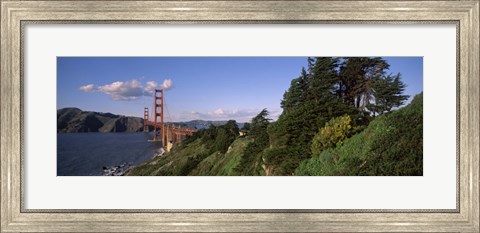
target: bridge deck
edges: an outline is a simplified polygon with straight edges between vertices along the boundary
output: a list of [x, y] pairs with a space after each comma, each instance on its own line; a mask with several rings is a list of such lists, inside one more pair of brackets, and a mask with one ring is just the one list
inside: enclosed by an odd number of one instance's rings
[[[169, 130], [171, 130], [176, 134], [182, 134], [189, 135], [193, 134], [193, 133], [198, 131], [199, 130], [195, 130], [186, 128], [175, 127], [169, 126]], [[145, 124], [145, 125], [150, 126], [154, 126], [154, 122], [150, 121], [147, 121]]]

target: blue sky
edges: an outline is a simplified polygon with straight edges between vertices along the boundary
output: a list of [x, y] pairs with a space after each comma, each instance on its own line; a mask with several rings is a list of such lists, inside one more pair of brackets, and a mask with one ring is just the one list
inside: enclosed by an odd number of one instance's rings
[[[153, 98], [150, 92], [155, 88], [166, 87], [165, 98], [167, 108], [166, 121], [186, 121], [195, 119], [212, 120], [223, 120], [234, 119], [240, 122], [247, 122], [265, 107], [269, 110], [272, 118], [276, 119], [281, 112], [280, 103], [284, 93], [289, 87], [291, 80], [299, 76], [301, 69], [307, 62], [307, 57], [58, 57], [57, 62], [57, 108], [76, 107], [86, 111], [109, 112], [122, 115], [143, 117], [143, 108], [148, 107], [152, 110]], [[390, 65], [390, 72], [395, 74], [401, 72], [403, 81], [407, 84], [406, 94], [412, 96], [419, 93], [423, 90], [423, 59], [419, 57], [384, 57]]]

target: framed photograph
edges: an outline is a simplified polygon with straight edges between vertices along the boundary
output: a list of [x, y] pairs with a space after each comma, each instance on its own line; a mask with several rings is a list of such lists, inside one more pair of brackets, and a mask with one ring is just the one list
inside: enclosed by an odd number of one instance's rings
[[1, 232], [400, 232], [480, 232], [479, 173], [480, 132], [479, 13], [480, 1], [13, 1], [1, 0], [1, 75], [0, 79], [1, 117], [1, 177]]

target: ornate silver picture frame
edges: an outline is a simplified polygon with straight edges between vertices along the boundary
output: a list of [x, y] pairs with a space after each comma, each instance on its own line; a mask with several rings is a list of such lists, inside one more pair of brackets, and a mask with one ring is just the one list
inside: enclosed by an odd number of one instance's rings
[[[214, 232], [428, 232], [480, 232], [479, 171], [480, 136], [479, 27], [479, 1], [235, 1], [17, 1], [1, 0], [1, 25], [0, 130], [1, 134], [0, 155], [1, 160], [0, 175], [1, 219], [0, 232]], [[239, 24], [259, 23], [310, 24], [457, 24], [457, 208], [452, 210], [267, 210], [200, 209], [184, 210], [107, 210], [103, 209], [75, 210], [62, 209], [54, 210], [32, 210], [24, 208], [24, 123], [24, 81], [23, 64], [24, 60], [23, 33], [26, 24], [92, 24], [96, 23], [111, 24]]]

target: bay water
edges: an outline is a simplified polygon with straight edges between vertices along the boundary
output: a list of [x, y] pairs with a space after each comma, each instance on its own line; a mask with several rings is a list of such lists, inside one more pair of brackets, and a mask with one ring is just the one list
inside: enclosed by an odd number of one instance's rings
[[152, 133], [146, 133], [140, 132], [138, 133], [61, 133], [57, 134], [57, 176], [98, 176], [103, 175], [103, 171], [105, 167], [109, 167], [118, 166], [124, 164], [134, 166], [139, 164], [154, 157], [156, 153], [159, 153], [162, 146], [161, 142], [147, 142], [154, 137]]

